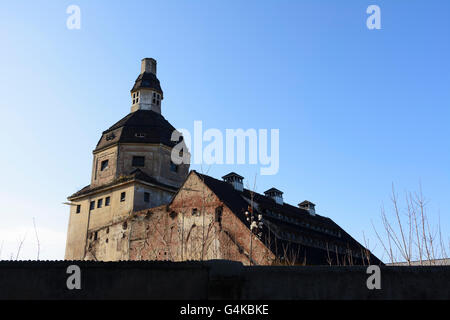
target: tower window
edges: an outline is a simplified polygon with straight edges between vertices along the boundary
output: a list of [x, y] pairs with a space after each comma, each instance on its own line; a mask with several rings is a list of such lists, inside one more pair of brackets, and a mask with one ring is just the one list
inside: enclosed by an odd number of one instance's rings
[[174, 172], [178, 172], [178, 165], [177, 165], [171, 161], [170, 164], [170, 171]]
[[157, 97], [156, 96], [156, 94], [157, 93], [153, 92], [153, 98]]
[[95, 201], [91, 201], [90, 204], [90, 210], [94, 210], [95, 208]]
[[105, 206], [109, 206], [110, 204], [110, 197], [109, 196], [105, 198]]
[[101, 208], [103, 204], [103, 199], [98, 199], [97, 204], [97, 208]]
[[144, 167], [145, 165], [145, 157], [143, 156], [133, 156], [132, 162], [132, 166], [135, 167]]
[[108, 166], [109, 161], [107, 160], [105, 160], [101, 162], [101, 171], [104, 171]]
[[77, 214], [80, 213], [81, 209], [81, 205], [77, 205], [76, 208], [76, 212]]
[[140, 102], [139, 101], [139, 98], [136, 98], [136, 103]]
[[221, 224], [223, 211], [223, 207], [221, 206], [217, 207], [216, 206], [215, 213], [215, 221], [219, 223], [220, 224]]
[[160, 104], [160, 100], [157, 100], [157, 103], [155, 104], [159, 105]]
[[120, 201], [123, 202], [125, 201], [126, 196], [126, 192], [122, 192], [120, 196]]
[[148, 203], [150, 200], [150, 193], [148, 192], [144, 192], [144, 202]]
[[156, 99], [154, 97], [152, 100], [153, 105], [154, 104], [156, 103]]

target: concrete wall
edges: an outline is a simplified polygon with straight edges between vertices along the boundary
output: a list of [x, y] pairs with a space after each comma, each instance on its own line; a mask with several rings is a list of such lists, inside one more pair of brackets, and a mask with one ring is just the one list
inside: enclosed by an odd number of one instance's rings
[[[175, 299], [179, 300], [212, 299], [256, 299], [267, 300], [290, 299], [360, 299], [364, 300], [391, 299], [450, 299], [450, 267], [381, 267], [381, 290], [368, 290], [366, 284], [367, 276], [365, 267], [245, 267], [239, 263], [220, 260], [199, 262], [99, 262], [77, 261], [45, 262], [18, 262], [0, 261], [0, 299]], [[68, 265], [78, 265], [81, 270], [81, 290], [68, 290], [66, 284], [68, 276], [66, 272]]]
[[[84, 259], [86, 241], [86, 237], [89, 236], [89, 232], [111, 224], [127, 217], [133, 212], [135, 188], [135, 184], [128, 184], [116, 187], [88, 196], [72, 201], [73, 205], [71, 205], [66, 244], [65, 259], [74, 260], [80, 260]], [[125, 201], [120, 201], [121, 193], [126, 192]], [[95, 201], [95, 208], [90, 211], [90, 205], [91, 201]], [[105, 205], [106, 197], [110, 197], [110, 206]], [[98, 209], [98, 200], [102, 198], [102, 206]], [[77, 204], [81, 206], [80, 213], [76, 213]]]
[[189, 169], [189, 165], [180, 166], [178, 172], [170, 171], [170, 160], [171, 148], [160, 145], [138, 144], [120, 144], [119, 149], [117, 163], [117, 176], [126, 175], [136, 168], [132, 166], [132, 160], [133, 156], [145, 156], [145, 167], [139, 167], [139, 169], [158, 180], [158, 181], [172, 186], [179, 187], [186, 177]]
[[[94, 154], [93, 159], [93, 163], [91, 181], [91, 188], [110, 183], [117, 177], [117, 169], [118, 147], [114, 146], [107, 149]], [[107, 160], [108, 160], [108, 167], [101, 171], [101, 162]]]

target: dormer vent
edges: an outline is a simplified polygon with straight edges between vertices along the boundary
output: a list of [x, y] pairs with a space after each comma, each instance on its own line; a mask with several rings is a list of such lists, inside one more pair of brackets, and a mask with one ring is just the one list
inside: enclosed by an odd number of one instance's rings
[[243, 181], [244, 177], [241, 176], [236, 173], [232, 172], [222, 177], [222, 179], [226, 182], [230, 183], [234, 188], [234, 189], [239, 191], [243, 191]]
[[304, 201], [298, 204], [299, 208], [306, 210], [313, 216], [316, 214], [315, 209], [315, 204], [307, 200]]
[[277, 204], [283, 205], [283, 192], [275, 188], [272, 188], [268, 190], [263, 193], [268, 197], [272, 198]]

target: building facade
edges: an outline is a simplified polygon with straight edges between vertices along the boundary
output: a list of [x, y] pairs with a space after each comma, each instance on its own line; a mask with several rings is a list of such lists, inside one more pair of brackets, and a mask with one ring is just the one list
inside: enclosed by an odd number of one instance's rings
[[76, 260], [85, 258], [88, 233], [100, 227], [112, 224], [129, 216], [136, 211], [169, 203], [173, 195], [187, 176], [189, 169], [189, 164], [177, 165], [171, 162], [171, 153], [173, 148], [178, 142], [171, 139], [175, 128], [161, 115], [161, 106], [163, 98], [163, 92], [156, 74], [156, 60], [149, 58], [144, 58], [141, 63], [141, 71], [131, 91], [131, 112], [122, 119], [103, 132], [93, 152], [92, 176], [90, 184], [69, 197], [71, 205], [66, 247], [65, 259]]
[[271, 188], [262, 194], [244, 188], [243, 177], [233, 172], [223, 176], [221, 180], [193, 171], [189, 172], [189, 164], [177, 165], [171, 162], [171, 152], [180, 152], [173, 148], [180, 141], [171, 141], [175, 130], [161, 114], [162, 90], [156, 75], [156, 62], [153, 58], [142, 59], [141, 72], [131, 90], [131, 112], [103, 133], [94, 150], [91, 183], [68, 198], [71, 202], [71, 206], [65, 258], [71, 260], [117, 261], [122, 260], [165, 260], [174, 261], [223, 259], [239, 261], [246, 265], [353, 265], [382, 263], [374, 255], [355, 240], [332, 220], [317, 213], [313, 202], [305, 200], [294, 206], [283, 201], [283, 192], [276, 188]]

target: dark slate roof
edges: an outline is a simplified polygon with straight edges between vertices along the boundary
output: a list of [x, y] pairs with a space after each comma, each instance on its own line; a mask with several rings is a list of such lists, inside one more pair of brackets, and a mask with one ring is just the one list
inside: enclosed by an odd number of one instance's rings
[[194, 171], [207, 186], [219, 197], [221, 201], [240, 218], [244, 218], [244, 213], [248, 207], [248, 202], [243, 199], [230, 183], [219, 180], [203, 174], [198, 173], [194, 169]]
[[131, 171], [129, 175], [119, 177], [110, 183], [103, 185], [91, 188], [90, 184], [68, 197], [70, 199], [81, 196], [116, 185], [117, 184], [130, 181], [141, 181], [146, 182], [172, 190], [175, 192], [178, 188], [160, 182], [154, 178], [150, 176], [138, 168]]
[[103, 132], [102, 136], [98, 142], [95, 151], [99, 150], [117, 143], [160, 143], [170, 147], [174, 146], [177, 142], [171, 141], [172, 134], [176, 129], [160, 114], [150, 110], [137, 110], [137, 111], [130, 113], [105, 131]]
[[[359, 252], [362, 246], [331, 219], [317, 214], [313, 216], [306, 210], [286, 203], [278, 204], [270, 197], [245, 189], [242, 191], [235, 190], [232, 185], [228, 183], [194, 171], [199, 177], [218, 197], [244, 224], [248, 226], [244, 212], [248, 210], [250, 203], [244, 199], [253, 199], [255, 205], [254, 212], [263, 214], [263, 219], [269, 222], [279, 231], [296, 234], [321, 241], [338, 244], [343, 247], [348, 247], [354, 252]], [[264, 224], [262, 241], [271, 248], [272, 252], [282, 255], [287, 246], [291, 250], [299, 251], [302, 259], [306, 254], [307, 264], [326, 264], [327, 253], [325, 250], [315, 247], [284, 240], [280, 238], [275, 241], [268, 243], [268, 237], [274, 237], [274, 230], [269, 230]], [[382, 262], [371, 254], [371, 261], [377, 264]], [[284, 220], [268, 215], [269, 212], [276, 215], [288, 218]], [[321, 231], [321, 229], [326, 229], [332, 231], [332, 234]], [[289, 222], [294, 219], [301, 222], [301, 224]], [[332, 252], [332, 260], [336, 257]], [[361, 260], [360, 262], [354, 264], [362, 264]]]
[[244, 177], [243, 177], [238, 174], [234, 172], [230, 172], [230, 173], [222, 177], [224, 179], [225, 179], [229, 177], [236, 177], [240, 179], [244, 179]]
[[264, 192], [265, 194], [269, 194], [273, 193], [278, 194], [283, 194], [283, 192], [273, 187], [269, 189]]
[[149, 72], [145, 72], [140, 74], [136, 80], [131, 92], [133, 92], [141, 88], [144, 88], [153, 89], [163, 95], [163, 92], [160, 85], [160, 81], [158, 79], [155, 74]]

